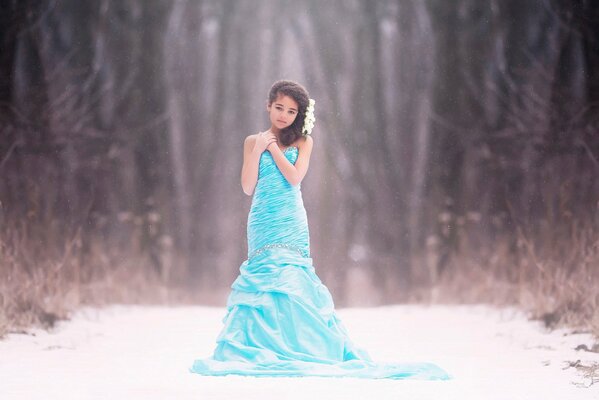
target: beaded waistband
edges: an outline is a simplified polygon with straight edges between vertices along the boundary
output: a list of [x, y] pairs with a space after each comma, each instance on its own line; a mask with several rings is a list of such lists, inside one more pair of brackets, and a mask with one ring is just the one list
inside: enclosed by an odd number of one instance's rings
[[260, 248], [255, 250], [250, 254], [249, 253], [248, 259], [250, 259], [261, 253], [267, 249], [270, 248], [286, 248], [288, 249], [297, 251], [301, 256], [305, 257], [309, 257], [308, 251], [297, 246], [291, 245], [292, 244], [280, 243], [272, 243], [264, 246]]

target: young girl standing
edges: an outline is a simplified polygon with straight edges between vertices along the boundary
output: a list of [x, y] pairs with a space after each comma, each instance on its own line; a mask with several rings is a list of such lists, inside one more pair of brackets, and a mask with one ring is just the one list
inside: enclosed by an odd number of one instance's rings
[[297, 376], [347, 376], [369, 378], [418, 379], [448, 379], [449, 375], [436, 365], [429, 363], [374, 363], [366, 351], [352, 344], [346, 329], [335, 311], [333, 301], [329, 291], [316, 275], [310, 254], [308, 223], [301, 192], [301, 182], [307, 173], [313, 145], [311, 134], [314, 121], [314, 102], [304, 87], [294, 81], [282, 80], [273, 84], [268, 95], [267, 106], [271, 127], [266, 131], [245, 138], [241, 182], [244, 193], [253, 196], [247, 224], [248, 258], [242, 264], [227, 301], [227, 310], [213, 355], [209, 358], [195, 360], [189, 371], [204, 375]]

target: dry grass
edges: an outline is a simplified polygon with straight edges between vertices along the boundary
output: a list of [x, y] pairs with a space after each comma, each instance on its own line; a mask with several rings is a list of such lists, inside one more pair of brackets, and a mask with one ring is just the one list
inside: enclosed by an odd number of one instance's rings
[[529, 312], [531, 319], [541, 320], [547, 328], [570, 327], [582, 332], [592, 333], [599, 339], [599, 234], [595, 227], [591, 225], [570, 230], [569, 236], [555, 237], [561, 232], [551, 231], [532, 240], [519, 228], [516, 246], [510, 246], [508, 240], [499, 241], [491, 248], [473, 250], [466, 245], [459, 256], [454, 259], [448, 273], [441, 277], [436, 286], [436, 301], [465, 302], [487, 302], [502, 305], [516, 305]]
[[58, 320], [67, 319], [71, 313], [83, 305], [103, 306], [116, 303], [127, 304], [191, 304], [201, 302], [205, 304], [214, 303], [214, 293], [204, 288], [189, 289], [186, 285], [185, 272], [180, 268], [170, 267], [169, 274], [160, 275], [150, 268], [146, 257], [127, 253], [123, 248], [136, 248], [128, 246], [116, 247], [95, 236], [85, 247], [79, 230], [71, 235], [48, 231], [41, 237], [52, 238], [45, 242], [33, 239], [33, 235], [25, 229], [12, 228], [4, 231], [0, 241], [0, 338], [11, 332], [26, 332], [26, 328], [35, 327], [52, 328]]

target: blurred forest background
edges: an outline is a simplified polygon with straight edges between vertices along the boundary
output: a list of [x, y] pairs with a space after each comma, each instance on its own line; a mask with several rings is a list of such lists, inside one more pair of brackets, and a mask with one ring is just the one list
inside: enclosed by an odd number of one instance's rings
[[51, 324], [81, 304], [137, 302], [224, 304], [230, 286], [247, 255], [246, 226], [251, 199], [240, 190], [243, 138], [269, 127], [265, 107], [268, 88], [277, 79], [294, 79], [304, 84], [316, 102], [315, 150], [302, 188], [310, 226], [312, 257], [318, 274], [331, 291], [337, 306], [382, 304], [392, 302], [488, 302], [520, 305], [552, 327], [564, 323], [599, 330], [599, 9], [589, 0], [380, 0], [262, 0], [136, 0], [58, 1], [8, 0], [0, 8], [0, 333], [29, 324]]

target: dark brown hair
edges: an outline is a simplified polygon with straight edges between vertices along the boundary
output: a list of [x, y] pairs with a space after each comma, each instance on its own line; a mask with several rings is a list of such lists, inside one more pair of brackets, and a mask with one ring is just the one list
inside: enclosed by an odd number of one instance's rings
[[272, 85], [268, 95], [268, 104], [272, 105], [275, 100], [281, 95], [285, 95], [294, 99], [298, 105], [298, 113], [293, 123], [288, 127], [281, 130], [280, 136], [281, 144], [285, 146], [289, 146], [302, 136], [302, 130], [306, 112], [306, 110], [309, 104], [309, 96], [308, 92], [303, 86], [296, 82], [288, 80], [279, 80]]

